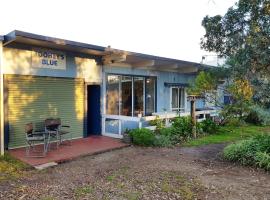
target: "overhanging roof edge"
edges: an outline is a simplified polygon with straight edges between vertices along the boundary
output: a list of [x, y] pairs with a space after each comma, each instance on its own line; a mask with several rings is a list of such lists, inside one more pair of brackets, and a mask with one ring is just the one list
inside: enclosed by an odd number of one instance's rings
[[10, 41], [15, 40], [19, 37], [22, 37], [30, 39], [38, 40], [46, 42], [48, 42], [60, 45], [66, 45], [75, 47], [99, 51], [104, 51], [105, 49], [105, 47], [95, 45], [68, 40], [52, 37], [39, 35], [21, 31], [15, 30], [11, 32], [4, 36], [4, 40], [7, 44]]
[[[77, 48], [89, 50], [93, 50], [101, 52], [105, 52], [106, 48], [101, 46], [84, 43], [68, 40], [52, 37], [35, 34], [17, 30], [15, 30], [3, 36], [0, 36], [0, 40], [1, 42], [1, 37], [4, 42], [4, 44], [7, 44], [12, 42], [19, 38], [24, 38], [36, 40], [44, 42], [53, 43], [54, 45], [58, 45], [69, 46], [72, 48]], [[172, 58], [162, 57], [153, 55], [134, 52], [130, 51], [125, 51], [131, 56], [137, 56], [146, 59], [165, 61], [173, 63], [178, 64], [196, 67], [200, 70], [206, 70], [211, 68], [215, 66], [212, 66], [206, 65], [199, 63], [188, 61], [180, 60]], [[124, 51], [125, 50], [116, 49], [120, 51]]]

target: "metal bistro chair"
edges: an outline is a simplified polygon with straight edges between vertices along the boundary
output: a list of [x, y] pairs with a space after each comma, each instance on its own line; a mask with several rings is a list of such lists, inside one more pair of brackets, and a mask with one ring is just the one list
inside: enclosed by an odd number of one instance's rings
[[[26, 156], [29, 157], [45, 157], [47, 152], [47, 144], [45, 134], [45, 132], [39, 131], [35, 131], [34, 128], [33, 123], [29, 123], [25, 125], [25, 127], [26, 141], [28, 145], [26, 148]], [[39, 143], [43, 143], [43, 151], [36, 151], [35, 144], [41, 144]], [[33, 153], [43, 153], [40, 155], [30, 155], [31, 148], [33, 151]]]
[[72, 143], [72, 132], [70, 130], [70, 124], [71, 123], [67, 122], [64, 124], [61, 123], [61, 118], [60, 120], [60, 125], [58, 131], [59, 136], [59, 140], [60, 144], [63, 144], [64, 140], [63, 142], [63, 137], [64, 135], [68, 135], [68, 133], [70, 137], [68, 139], [69, 145], [73, 144]]
[[61, 123], [61, 121], [58, 117], [57, 119], [50, 118], [45, 120], [45, 131], [48, 138], [47, 137], [48, 143], [48, 150], [50, 150], [50, 145], [51, 139], [55, 138], [56, 140], [56, 148], [58, 148], [60, 143], [59, 131], [59, 127]]

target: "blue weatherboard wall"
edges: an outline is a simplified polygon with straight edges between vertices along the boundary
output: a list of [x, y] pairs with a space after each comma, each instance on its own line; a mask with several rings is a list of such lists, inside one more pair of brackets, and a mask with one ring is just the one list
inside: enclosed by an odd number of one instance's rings
[[[105, 74], [114, 74], [129, 75], [148, 76], [152, 76], [157, 77], [157, 112], [163, 112], [165, 108], [168, 112], [170, 109], [170, 87], [166, 87], [165, 88], [164, 83], [188, 83], [195, 78], [195, 75], [191, 75], [175, 73], [171, 72], [160, 72], [140, 69], [136, 69], [120, 67], [109, 67], [105, 66], [104, 69]], [[110, 121], [106, 121], [105, 130], [105, 132], [109, 132], [111, 133], [118, 134], [118, 122], [114, 120]], [[138, 128], [138, 123], [136, 122], [130, 122], [127, 121], [122, 123], [122, 131], [125, 131], [125, 129], [129, 129]], [[199, 108], [203, 108], [205, 104], [203, 100], [198, 100], [196, 103], [196, 107]], [[190, 109], [190, 104], [191, 103], [187, 102], [187, 109]], [[144, 125], [148, 125], [144, 123]], [[107, 94], [102, 94], [105, 95]]]
[[[162, 112], [165, 108], [167, 111], [170, 110], [170, 87], [165, 87], [164, 84], [165, 82], [172, 83], [188, 83], [196, 77], [193, 75], [182, 74], [171, 72], [161, 72], [146, 70], [141, 69], [137, 69], [118, 67], [105, 67], [104, 72], [107, 73], [122, 74], [131, 75], [152, 76], [158, 77], [157, 78], [157, 112]], [[204, 102], [198, 102], [196, 106], [200, 107], [204, 106]]]

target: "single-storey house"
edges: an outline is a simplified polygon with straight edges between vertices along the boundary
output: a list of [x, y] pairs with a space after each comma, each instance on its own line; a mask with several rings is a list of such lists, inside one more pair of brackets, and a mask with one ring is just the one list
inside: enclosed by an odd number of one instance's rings
[[[128, 129], [145, 126], [140, 119], [160, 113], [169, 113], [176, 112], [185, 113], [189, 112], [189, 107], [186, 90], [189, 82], [195, 78], [197, 73], [206, 68], [202, 64], [138, 53], [130, 52], [83, 43], [66, 40], [29, 33], [16, 30], [8, 34], [0, 37], [0, 70], [1, 80], [0, 84], [1, 102], [1, 150], [21, 147], [26, 145], [24, 127], [26, 123], [32, 122], [37, 125], [48, 117], [59, 117], [64, 121], [69, 121], [74, 138], [87, 137], [92, 134], [121, 138], [124, 131]], [[202, 109], [206, 106], [204, 101], [200, 99], [197, 103], [197, 108]]]

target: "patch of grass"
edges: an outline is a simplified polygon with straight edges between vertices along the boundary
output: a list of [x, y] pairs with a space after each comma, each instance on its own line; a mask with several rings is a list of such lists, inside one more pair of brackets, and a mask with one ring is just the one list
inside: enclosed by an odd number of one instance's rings
[[169, 183], [165, 182], [161, 185], [161, 191], [164, 192], [168, 193], [172, 191], [173, 189], [170, 185]]
[[181, 176], [175, 172], [167, 172], [163, 174], [164, 176], [161, 182], [161, 186], [160, 187], [162, 192], [168, 193], [176, 193], [180, 195], [181, 197], [181, 198], [189, 200], [194, 199], [194, 197], [197, 195], [192, 191], [197, 187], [198, 187], [197, 183], [193, 180], [191, 181]]
[[111, 174], [107, 176], [106, 175], [106, 180], [111, 182], [115, 180], [118, 176], [122, 176], [126, 175], [126, 174], [129, 169], [129, 167], [125, 166], [121, 167], [121, 168], [117, 170], [112, 172], [112, 174]]
[[30, 168], [30, 166], [14, 158], [10, 155], [7, 152], [4, 156], [0, 156], [0, 181], [2, 181], [10, 179], [15, 179], [21, 177], [24, 173], [25, 170]]
[[107, 180], [111, 182], [114, 180], [115, 180], [115, 179], [117, 175], [118, 174], [111, 174], [113, 175], [109, 175], [106, 177], [106, 181]]
[[185, 185], [181, 187], [180, 186], [179, 192], [182, 198], [187, 200], [191, 200], [194, 199], [194, 194], [190, 188], [191, 187], [189, 187]]
[[219, 131], [215, 134], [211, 135], [207, 135], [197, 139], [191, 140], [185, 143], [184, 142], [184, 146], [200, 146], [210, 144], [226, 143], [241, 140], [265, 133], [263, 134], [269, 133], [270, 126], [264, 126], [266, 127], [250, 125], [246, 125], [246, 126], [237, 127], [231, 126], [227, 126], [221, 127]]
[[139, 192], [128, 192], [123, 195], [126, 199], [131, 200], [137, 200], [141, 199], [142, 194]]
[[54, 200], [54, 198], [50, 196], [45, 196], [47, 197], [42, 197], [41, 200]]
[[82, 197], [88, 194], [90, 194], [94, 192], [94, 189], [90, 186], [82, 186], [84, 187], [79, 187], [74, 190], [75, 197], [78, 198]]

